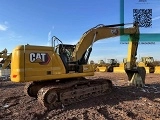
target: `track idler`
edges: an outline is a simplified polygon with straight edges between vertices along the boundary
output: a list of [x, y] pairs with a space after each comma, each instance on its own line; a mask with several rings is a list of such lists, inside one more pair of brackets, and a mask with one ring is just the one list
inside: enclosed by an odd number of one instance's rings
[[143, 87], [145, 84], [146, 71], [144, 67], [138, 67], [135, 69], [129, 70], [125, 70], [127, 74], [129, 83], [130, 87], [131, 86]]
[[37, 94], [40, 89], [45, 86], [51, 83], [43, 82], [29, 82], [25, 84], [27, 85], [24, 86], [24, 93], [28, 96], [32, 97], [37, 98]]

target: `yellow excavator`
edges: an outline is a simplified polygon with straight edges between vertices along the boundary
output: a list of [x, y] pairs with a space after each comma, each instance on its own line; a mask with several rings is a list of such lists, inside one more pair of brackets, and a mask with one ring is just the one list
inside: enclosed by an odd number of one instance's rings
[[125, 73], [125, 69], [124, 69], [127, 62], [127, 58], [123, 58], [123, 60], [119, 65], [119, 66], [114, 67], [113, 70], [114, 73]]
[[118, 67], [120, 65], [117, 60], [118, 59], [108, 59], [108, 61], [109, 63], [107, 72], [113, 72], [114, 68], [114, 67]]
[[107, 38], [114, 37], [122, 35], [129, 35], [128, 54], [125, 70], [128, 76], [129, 85], [142, 86], [145, 84], [145, 69], [142, 67], [137, 67], [135, 63], [137, 52], [139, 37], [139, 29], [138, 24], [133, 24], [133, 27], [128, 28], [124, 28], [124, 24], [115, 24], [113, 25], [99, 25], [90, 29], [84, 33], [76, 45], [63, 44], [61, 40], [54, 36], [52, 38], [52, 46], [46, 46], [24, 45], [20, 45], [15, 48], [12, 53], [11, 64], [11, 81], [16, 82], [28, 82], [25, 87], [24, 90], [29, 96], [37, 98], [40, 103], [45, 107], [49, 109], [52, 109], [62, 104], [65, 105], [71, 104], [78, 101], [105, 94], [112, 90], [112, 81], [107, 79], [98, 78], [94, 79], [85, 78], [85, 77], [94, 75], [94, 70], [92, 66], [88, 62], [89, 57], [92, 50], [93, 43], [99, 40]]
[[8, 52], [6, 48], [0, 52], [0, 58], [2, 58], [1, 62], [0, 60], [1, 68], [2, 69], [10, 68], [10, 65], [12, 53], [11, 52], [8, 56], [8, 53], [6, 52]]
[[96, 68], [95, 69], [96, 72], [107, 72], [107, 70], [108, 64], [104, 62], [106, 61], [102, 60], [99, 60], [97, 64], [95, 64]]
[[11, 56], [13, 54], [8, 54], [7, 51], [6, 47], [5, 49], [0, 52], [0, 59], [1, 57], [0, 64], [0, 76], [1, 78], [5, 77], [6, 81], [9, 77], [11, 72], [10, 68]]
[[146, 71], [146, 73], [154, 73], [155, 71], [154, 58], [152, 57], [141, 57], [141, 61], [139, 63], [138, 61], [138, 66], [143, 67], [145, 67]]
[[2, 79], [9, 80], [10, 75], [11, 71], [10, 69], [11, 55], [13, 54], [8, 54], [7, 51], [6, 47], [5, 49], [0, 52], [0, 60], [1, 58], [0, 63], [0, 78]]
[[[102, 60], [100, 60], [97, 66], [95, 71], [98, 72], [113, 72], [113, 68], [116, 67], [120, 66], [119, 65], [118, 61], [115, 59], [108, 59], [108, 62], [106, 63]], [[124, 68], [123, 69], [124, 71]]]

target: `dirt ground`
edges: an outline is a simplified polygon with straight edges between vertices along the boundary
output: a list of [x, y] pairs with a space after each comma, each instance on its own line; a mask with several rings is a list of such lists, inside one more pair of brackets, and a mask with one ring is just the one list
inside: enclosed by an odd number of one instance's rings
[[132, 119], [138, 120], [142, 120], [146, 119], [148, 120], [152, 119], [153, 120], [160, 119], [160, 75], [152, 74], [147, 74], [146, 79], [146, 83], [145, 87], [141, 88], [133, 87], [127, 85], [127, 78], [125, 74], [115, 73], [108, 73], [96, 73], [94, 78], [100, 77], [107, 78], [111, 79], [114, 85], [113, 91], [111, 93], [91, 99], [86, 100], [67, 106], [62, 107], [54, 110], [47, 110], [38, 103], [36, 99], [26, 96], [23, 92], [24, 83], [13, 83], [9, 81], [0, 81], [0, 119], [5, 120], [48, 120], [46, 119], [55, 120], [134, 120]]

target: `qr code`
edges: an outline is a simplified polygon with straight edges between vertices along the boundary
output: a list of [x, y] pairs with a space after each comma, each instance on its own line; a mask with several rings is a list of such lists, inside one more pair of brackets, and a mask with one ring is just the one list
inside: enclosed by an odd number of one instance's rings
[[152, 9], [133, 9], [133, 16], [134, 22], [138, 22], [140, 28], [141, 27], [145, 27], [145, 28], [153, 26], [152, 25]]

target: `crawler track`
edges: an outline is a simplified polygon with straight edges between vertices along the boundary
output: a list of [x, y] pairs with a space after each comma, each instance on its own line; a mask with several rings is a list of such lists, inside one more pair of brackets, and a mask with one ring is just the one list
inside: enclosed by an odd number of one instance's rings
[[106, 79], [99, 79], [93, 80], [82, 79], [78, 80], [72, 80], [68, 82], [60, 83], [55, 84], [57, 85], [50, 85], [42, 87], [38, 92], [38, 100], [43, 106], [47, 108], [52, 109], [60, 105], [67, 105], [80, 101], [93, 97], [99, 96], [107, 93], [111, 91], [112, 87], [112, 83], [110, 80]]

